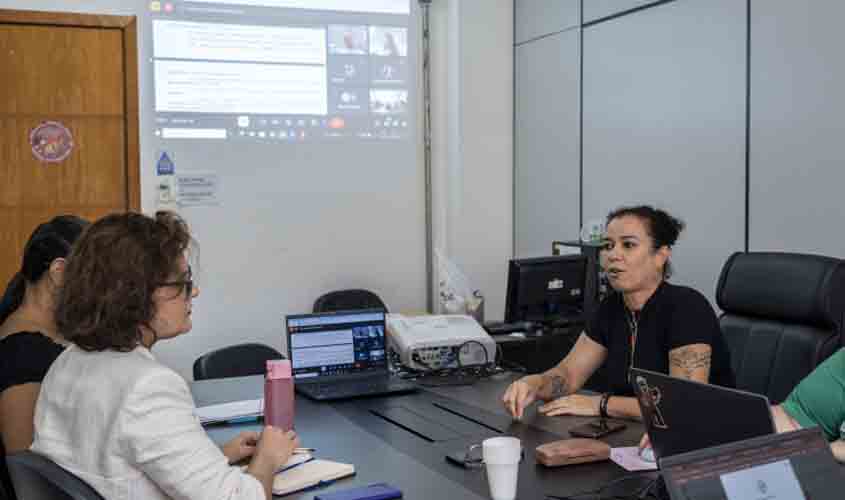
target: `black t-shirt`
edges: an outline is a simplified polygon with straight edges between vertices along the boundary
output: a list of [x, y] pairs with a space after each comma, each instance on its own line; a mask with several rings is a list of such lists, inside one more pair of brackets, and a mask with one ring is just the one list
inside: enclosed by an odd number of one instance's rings
[[669, 370], [668, 352], [676, 348], [693, 344], [708, 344], [712, 349], [709, 383], [734, 388], [735, 382], [730, 360], [730, 354], [721, 332], [717, 318], [710, 304], [705, 297], [694, 289], [663, 282], [638, 313], [636, 346], [633, 362], [631, 358], [632, 342], [630, 314], [625, 307], [621, 293], [612, 293], [603, 300], [588, 326], [587, 335], [608, 350], [604, 368], [607, 375], [609, 392], [622, 396], [634, 396], [633, 390], [628, 381], [628, 371], [631, 366], [667, 374]]
[[0, 341], [0, 393], [13, 386], [32, 382], [41, 383], [52, 363], [65, 348], [43, 334], [35, 332], [19, 332], [7, 336]]
[[[49, 368], [53, 362], [65, 348], [43, 334], [35, 332], [19, 332], [7, 336], [0, 341], [0, 394], [10, 387], [27, 383], [38, 383], [42, 382]], [[5, 459], [0, 461], [0, 483], [9, 492], [13, 491], [11, 482], [6, 468]], [[5, 452], [0, 441], [0, 452], [5, 456]]]

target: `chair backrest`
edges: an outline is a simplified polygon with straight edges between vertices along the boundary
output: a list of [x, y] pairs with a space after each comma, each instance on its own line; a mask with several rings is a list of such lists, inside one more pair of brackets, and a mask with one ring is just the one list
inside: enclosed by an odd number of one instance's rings
[[378, 295], [368, 290], [360, 289], [350, 289], [329, 292], [319, 297], [314, 303], [312, 312], [316, 313], [360, 309], [382, 309], [387, 311], [387, 307]]
[[738, 388], [766, 395], [774, 404], [783, 401], [795, 386], [820, 363], [838, 349], [842, 342], [842, 330], [845, 313], [845, 262], [835, 258], [815, 255], [767, 252], [737, 253], [732, 255], [723, 267], [717, 287], [717, 302], [723, 313], [720, 319], [720, 325], [729, 348]]
[[266, 360], [285, 359], [285, 356], [275, 349], [264, 344], [252, 343], [244, 343], [223, 348], [204, 354], [195, 360], [193, 367], [194, 380], [248, 376], [266, 374]]
[[29, 451], [24, 451], [8, 455], [6, 459], [9, 471], [14, 487], [17, 500], [103, 500], [102, 496], [84, 481], [43, 456]]

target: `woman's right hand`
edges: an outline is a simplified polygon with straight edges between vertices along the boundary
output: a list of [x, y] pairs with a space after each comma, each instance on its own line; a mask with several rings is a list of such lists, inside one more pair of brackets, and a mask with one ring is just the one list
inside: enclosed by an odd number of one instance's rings
[[522, 418], [525, 408], [536, 400], [537, 396], [542, 380], [538, 375], [532, 375], [521, 378], [510, 385], [505, 392], [502, 398], [503, 404], [512, 417], [518, 419]]
[[259, 439], [250, 465], [254, 465], [258, 467], [265, 467], [274, 473], [284, 465], [289, 459], [295, 447], [299, 446], [299, 441], [295, 432], [291, 430], [286, 432], [276, 427], [270, 426], [265, 426]]

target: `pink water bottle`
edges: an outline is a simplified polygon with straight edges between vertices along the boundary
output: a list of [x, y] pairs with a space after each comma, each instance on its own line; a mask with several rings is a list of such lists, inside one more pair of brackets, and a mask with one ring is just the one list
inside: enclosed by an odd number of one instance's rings
[[294, 390], [290, 360], [267, 360], [266, 365], [266, 374], [264, 390], [264, 418], [265, 424], [280, 428], [285, 431], [292, 430], [294, 422]]

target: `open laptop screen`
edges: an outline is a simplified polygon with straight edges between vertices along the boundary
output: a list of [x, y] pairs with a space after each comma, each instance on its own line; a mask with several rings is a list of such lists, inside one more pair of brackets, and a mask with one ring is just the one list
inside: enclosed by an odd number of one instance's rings
[[351, 373], [386, 371], [387, 367], [385, 352], [385, 311], [368, 310], [296, 315], [291, 315], [286, 318], [288, 349], [295, 380], [300, 381]]
[[823, 500], [841, 498], [840, 486], [845, 475], [845, 470], [836, 463], [828, 445], [819, 429], [813, 428], [784, 434], [770, 435], [673, 456], [662, 461], [662, 473], [672, 500], [731, 500], [739, 498], [751, 500], [762, 499], [801, 499]]
[[651, 441], [654, 453], [660, 465], [661, 460], [676, 454], [774, 433], [775, 429], [768, 399], [762, 395], [674, 377], [633, 367], [630, 372], [645, 426]]

